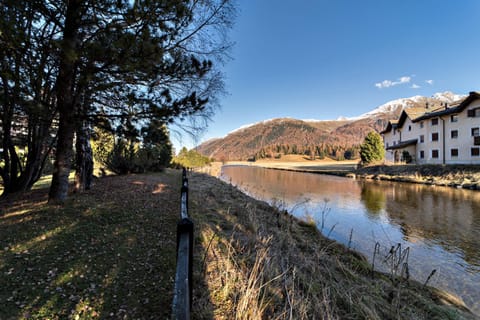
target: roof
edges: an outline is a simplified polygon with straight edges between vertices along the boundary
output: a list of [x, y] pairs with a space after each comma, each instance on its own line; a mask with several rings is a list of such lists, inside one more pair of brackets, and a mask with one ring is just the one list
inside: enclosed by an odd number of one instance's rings
[[399, 149], [412, 145], [416, 145], [418, 140], [419, 139], [413, 139], [409, 140], [403, 141], [397, 144], [386, 148], [388, 150], [392, 150]]
[[393, 129], [397, 127], [398, 121], [399, 120], [389, 120], [387, 126], [384, 130], [380, 132], [380, 134], [384, 134], [391, 131]]
[[469, 105], [474, 101], [478, 99], [480, 99], [480, 93], [478, 92], [470, 92], [468, 97], [463, 100], [456, 105], [449, 108], [445, 108], [429, 113], [427, 113], [420, 117], [413, 120], [415, 122], [427, 119], [453, 114], [457, 114], [461, 112]]
[[408, 117], [414, 122], [422, 121], [422, 120], [453, 114], [457, 114], [461, 112], [469, 105], [474, 101], [480, 98], [480, 93], [472, 90], [466, 98], [460, 101], [454, 102], [451, 107], [443, 106], [435, 106], [429, 107], [425, 106], [419, 107], [410, 107], [403, 110], [398, 120], [390, 120], [388, 123], [386, 128], [380, 133], [383, 134], [390, 132], [393, 128], [401, 128]]
[[400, 117], [398, 121], [398, 127], [402, 127], [407, 118], [407, 117], [411, 119], [413, 123], [417, 121], [417, 119], [418, 119], [425, 115], [426, 113], [437, 112], [444, 109], [444, 107], [437, 106], [429, 107], [426, 106], [422, 107], [411, 107], [403, 110]]

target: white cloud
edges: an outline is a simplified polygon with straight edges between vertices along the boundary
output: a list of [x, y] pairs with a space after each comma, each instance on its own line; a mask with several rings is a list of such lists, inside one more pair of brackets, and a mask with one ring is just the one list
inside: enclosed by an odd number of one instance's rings
[[411, 84], [413, 85], [409, 88], [416, 89], [418, 89], [422, 87], [416, 84]]
[[430, 85], [433, 85], [434, 81], [435, 80], [425, 80], [426, 83]]
[[392, 81], [388, 80], [385, 80], [380, 83], [376, 83], [375, 85], [376, 87], [381, 89], [382, 88], [387, 88], [393, 86]]
[[385, 80], [381, 81], [383, 82], [375, 83], [375, 87], [379, 88], [379, 89], [392, 87], [395, 86], [408, 83], [411, 81], [411, 77], [407, 76], [402, 76], [404, 77], [400, 77], [397, 81]]

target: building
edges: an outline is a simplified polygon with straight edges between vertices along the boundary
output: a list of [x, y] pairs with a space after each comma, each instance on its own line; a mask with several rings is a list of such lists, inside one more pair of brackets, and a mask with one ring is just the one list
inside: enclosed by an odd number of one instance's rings
[[440, 106], [411, 107], [403, 110], [398, 120], [390, 121], [385, 129], [381, 133], [383, 137], [387, 162], [398, 163], [439, 164], [480, 164], [480, 92], [471, 92], [464, 100], [451, 106], [446, 103]]

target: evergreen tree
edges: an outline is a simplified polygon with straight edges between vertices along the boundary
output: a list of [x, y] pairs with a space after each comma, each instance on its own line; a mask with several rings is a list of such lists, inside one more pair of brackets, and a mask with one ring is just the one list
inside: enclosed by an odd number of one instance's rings
[[360, 156], [363, 163], [368, 164], [376, 161], [380, 161], [384, 159], [384, 154], [385, 152], [383, 143], [382, 138], [376, 131], [372, 131], [368, 133], [360, 147]]
[[3, 195], [28, 190], [40, 178], [44, 166], [48, 164], [49, 156], [55, 143], [56, 127], [54, 123], [56, 112], [54, 89], [55, 77], [58, 67], [55, 57], [58, 51], [56, 36], [60, 31], [53, 25], [42, 25], [42, 19], [38, 12], [35, 1], [2, 0], [0, 7], [0, 175], [3, 186]]
[[[101, 1], [85, 0], [56, 1], [3, 0], [0, 9], [0, 106], [2, 112], [1, 145], [3, 151], [0, 172], [6, 192], [28, 189], [38, 177], [56, 138], [55, 165], [49, 199], [62, 202], [67, 196], [69, 175], [74, 153], [73, 142], [77, 136], [76, 152], [86, 153], [76, 157], [76, 168], [81, 170], [91, 157], [88, 144], [90, 131], [98, 121], [109, 121], [114, 127], [124, 119], [130, 117], [141, 127], [154, 118], [166, 123], [195, 118], [208, 119], [214, 112], [219, 94], [223, 92], [223, 80], [220, 68], [230, 46], [226, 34], [235, 16], [235, 8], [232, 0], [186, 1], [174, 0], [156, 1], [105, 0]], [[28, 132], [28, 137], [20, 143], [28, 147], [29, 159], [26, 166], [21, 166], [15, 148], [20, 142], [19, 133]], [[23, 130], [17, 130], [9, 124], [20, 124]]]
[[167, 125], [158, 120], [154, 119], [148, 124], [148, 126], [142, 129], [142, 147], [138, 156], [146, 162], [145, 169], [149, 171], [157, 171], [161, 170], [169, 165], [172, 159], [172, 154], [173, 148], [169, 136]]

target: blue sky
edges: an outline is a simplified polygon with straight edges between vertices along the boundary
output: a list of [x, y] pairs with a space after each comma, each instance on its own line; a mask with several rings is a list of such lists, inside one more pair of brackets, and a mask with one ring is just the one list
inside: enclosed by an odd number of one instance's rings
[[[233, 59], [224, 66], [228, 95], [221, 100], [222, 109], [218, 110], [206, 133], [200, 138], [200, 142], [216, 137], [221, 137], [241, 126], [272, 118], [285, 117], [322, 120], [335, 119], [340, 116], [353, 117], [369, 111], [390, 100], [418, 95], [430, 96], [436, 92], [451, 91], [458, 94], [466, 94], [470, 91], [480, 91], [480, 0], [238, 0], [239, 12], [235, 26], [230, 35], [235, 44], [231, 54]], [[185, 136], [182, 143], [191, 149], [193, 142]], [[177, 151], [180, 146], [179, 141], [174, 141]]]

